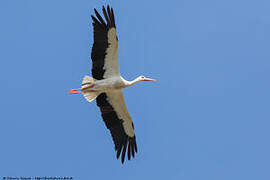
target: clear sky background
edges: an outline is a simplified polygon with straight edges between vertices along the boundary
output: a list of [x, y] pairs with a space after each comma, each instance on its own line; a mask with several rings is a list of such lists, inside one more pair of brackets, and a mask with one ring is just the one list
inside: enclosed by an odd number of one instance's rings
[[[0, 81], [1, 85], [0, 96], [0, 176], [72, 176], [75, 180], [98, 179], [137, 180], [141, 179], [198, 180], [270, 180], [270, 19], [270, 0], [228, 0], [224, 1], [208, 0], [137, 1], [63, 0], [1, 0], [0, 5]], [[110, 4], [114, 7], [119, 43], [119, 55], [121, 75], [129, 81], [142, 74], [159, 80], [155, 83], [149, 82], [140, 83], [125, 90], [125, 100], [134, 122], [138, 146], [136, 158], [123, 164], [116, 158], [111, 137], [103, 122], [95, 102], [89, 103], [80, 95], [68, 95], [67, 90], [80, 86], [83, 76], [90, 73], [91, 63], [90, 56], [93, 39], [93, 32], [90, 17], [94, 7], [100, 11], [103, 4]]]

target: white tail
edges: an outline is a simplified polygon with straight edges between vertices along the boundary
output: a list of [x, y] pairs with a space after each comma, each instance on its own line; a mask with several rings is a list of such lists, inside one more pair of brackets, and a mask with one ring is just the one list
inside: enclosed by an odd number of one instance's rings
[[[82, 92], [84, 96], [88, 102], [91, 102], [96, 99], [96, 98], [99, 94], [100, 93], [92, 92]], [[82, 88], [84, 88], [90, 85], [95, 82], [94, 78], [88, 76], [84, 76], [84, 78], [82, 82]]]

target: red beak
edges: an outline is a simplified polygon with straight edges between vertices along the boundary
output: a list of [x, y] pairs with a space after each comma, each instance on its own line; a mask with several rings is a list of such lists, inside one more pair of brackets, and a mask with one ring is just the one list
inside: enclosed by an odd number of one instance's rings
[[143, 82], [144, 81], [157, 81], [154, 79], [148, 78], [144, 78]]

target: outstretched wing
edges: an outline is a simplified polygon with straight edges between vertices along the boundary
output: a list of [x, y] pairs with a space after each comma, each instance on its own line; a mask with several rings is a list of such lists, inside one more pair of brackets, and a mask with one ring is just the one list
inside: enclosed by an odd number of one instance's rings
[[116, 76], [120, 76], [119, 70], [118, 59], [118, 42], [116, 32], [115, 20], [114, 16], [113, 9], [107, 6], [107, 12], [103, 5], [102, 11], [105, 18], [106, 22], [105, 22], [96, 9], [94, 9], [96, 17], [91, 15], [93, 21], [94, 33], [94, 41], [92, 49], [91, 57], [92, 61], [92, 75], [95, 79], [99, 80]]
[[136, 138], [134, 132], [134, 128], [133, 124], [132, 119], [126, 107], [124, 100], [123, 94], [120, 90], [119, 92], [101, 93], [97, 98], [97, 105], [99, 106], [102, 116], [107, 128], [110, 130], [115, 146], [115, 150], [117, 151], [117, 157], [118, 159], [121, 153], [122, 155], [121, 159], [122, 163], [124, 163], [126, 152], [127, 149], [127, 155], [129, 161], [132, 155], [134, 157], [137, 150]]

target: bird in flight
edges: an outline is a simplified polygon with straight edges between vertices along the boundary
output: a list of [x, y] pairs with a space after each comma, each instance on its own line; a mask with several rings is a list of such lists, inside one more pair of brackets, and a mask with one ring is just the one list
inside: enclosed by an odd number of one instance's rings
[[112, 136], [117, 154], [117, 160], [121, 156], [121, 162], [124, 164], [126, 152], [128, 160], [135, 156], [135, 151], [137, 154], [137, 148], [136, 139], [134, 131], [134, 126], [130, 115], [125, 104], [123, 94], [123, 89], [143, 81], [154, 81], [156, 80], [140, 76], [132, 81], [127, 81], [120, 75], [118, 63], [118, 38], [117, 38], [115, 21], [113, 9], [107, 6], [107, 9], [103, 6], [102, 10], [105, 20], [101, 16], [94, 8], [95, 16], [91, 15], [94, 32], [94, 41], [91, 54], [92, 64], [92, 77], [88, 76], [84, 77], [80, 88], [76, 89], [72, 89], [68, 92], [71, 94], [75, 94], [82, 93], [88, 102], [90, 102], [96, 99], [97, 106], [100, 108], [101, 114], [107, 128], [109, 129]]

